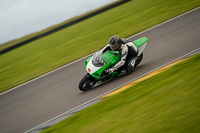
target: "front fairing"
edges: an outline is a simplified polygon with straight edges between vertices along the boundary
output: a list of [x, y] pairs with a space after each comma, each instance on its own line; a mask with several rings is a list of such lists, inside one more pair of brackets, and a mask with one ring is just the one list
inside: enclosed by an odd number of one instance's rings
[[105, 53], [101, 53], [101, 51], [97, 52], [91, 57], [89, 58], [85, 61], [85, 67], [87, 72], [96, 79], [100, 78], [105, 69], [110, 68], [108, 67], [112, 67], [120, 60], [120, 56], [121, 56], [119, 52], [117, 51], [110, 51]]

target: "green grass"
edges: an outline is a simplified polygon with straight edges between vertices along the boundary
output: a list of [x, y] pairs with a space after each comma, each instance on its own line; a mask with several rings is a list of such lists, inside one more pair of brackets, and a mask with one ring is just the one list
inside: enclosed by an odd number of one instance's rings
[[0, 56], [0, 92], [5, 91], [13, 87], [29, 80], [63, 65], [73, 61], [97, 50], [101, 48], [107, 44], [110, 37], [118, 33], [122, 37], [127, 37], [134, 34], [156, 25], [160, 23], [183, 13], [199, 6], [200, 0], [134, 0], [115, 8], [67, 28], [21, 47]]
[[42, 133], [103, 133], [196, 133], [200, 132], [200, 125], [199, 127], [200, 119], [200, 75], [200, 54], [175, 66], [170, 69], [152, 77], [132, 87], [113, 96], [109, 97], [98, 103], [88, 108], [87, 108], [63, 121], [43, 131]]

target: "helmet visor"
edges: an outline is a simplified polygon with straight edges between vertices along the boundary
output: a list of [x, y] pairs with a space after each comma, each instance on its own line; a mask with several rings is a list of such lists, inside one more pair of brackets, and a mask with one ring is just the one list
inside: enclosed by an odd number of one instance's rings
[[118, 49], [118, 44], [116, 43], [114, 44], [110, 44], [111, 49], [115, 51], [116, 50]]

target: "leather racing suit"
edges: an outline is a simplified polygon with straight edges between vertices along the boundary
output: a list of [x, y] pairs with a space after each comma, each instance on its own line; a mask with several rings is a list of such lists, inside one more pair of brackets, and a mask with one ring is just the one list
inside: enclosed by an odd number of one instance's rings
[[[117, 70], [123, 67], [124, 65], [129, 63], [129, 61], [132, 61], [130, 60], [137, 56], [138, 50], [134, 43], [130, 41], [127, 39], [122, 39], [122, 44], [119, 50], [118, 50], [121, 54], [121, 58], [119, 62], [112, 68], [115, 70]], [[102, 53], [109, 51], [113, 51], [112, 50], [110, 46], [110, 44], [106, 45], [102, 50]]]

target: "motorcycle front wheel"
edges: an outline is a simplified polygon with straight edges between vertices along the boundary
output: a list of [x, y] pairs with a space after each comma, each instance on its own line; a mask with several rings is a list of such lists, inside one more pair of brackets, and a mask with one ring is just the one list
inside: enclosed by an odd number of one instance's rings
[[79, 89], [82, 91], [86, 91], [90, 89], [96, 84], [96, 80], [91, 76], [88, 74], [86, 74], [81, 80], [79, 84]]

